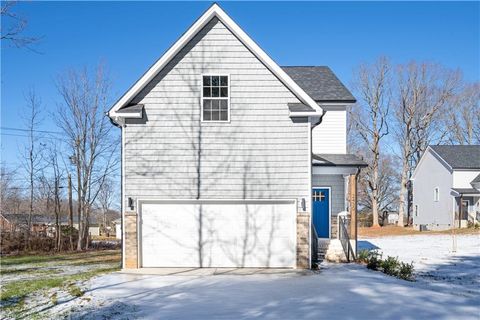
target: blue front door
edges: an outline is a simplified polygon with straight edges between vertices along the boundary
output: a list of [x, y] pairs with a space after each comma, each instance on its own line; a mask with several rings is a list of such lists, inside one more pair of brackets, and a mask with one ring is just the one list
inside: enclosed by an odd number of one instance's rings
[[330, 190], [326, 188], [314, 188], [312, 191], [313, 215], [313, 224], [319, 238], [329, 238], [330, 221], [329, 220], [329, 198], [329, 194]]

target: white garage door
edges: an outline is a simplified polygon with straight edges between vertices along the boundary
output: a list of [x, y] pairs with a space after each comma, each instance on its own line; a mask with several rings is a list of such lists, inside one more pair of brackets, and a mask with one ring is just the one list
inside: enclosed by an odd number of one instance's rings
[[141, 204], [140, 223], [140, 242], [142, 267], [295, 267], [296, 225], [296, 209], [294, 201], [254, 202], [235, 202], [145, 203]]

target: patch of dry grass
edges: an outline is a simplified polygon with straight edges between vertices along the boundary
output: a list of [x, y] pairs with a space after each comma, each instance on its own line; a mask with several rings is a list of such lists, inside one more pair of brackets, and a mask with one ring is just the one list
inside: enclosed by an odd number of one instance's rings
[[120, 250], [105, 250], [103, 251], [94, 251], [74, 252], [44, 255], [34, 254], [30, 254], [15, 256], [6, 256], [1, 258], [1, 267], [20, 265], [18, 266], [24, 266], [30, 264], [42, 265], [43, 264], [54, 263], [57, 265], [73, 265], [93, 263], [107, 263], [113, 260], [120, 261]]
[[[371, 227], [361, 227], [357, 230], [360, 237], [377, 237], [392, 236], [415, 235], [425, 235], [446, 234], [451, 234], [452, 230], [436, 231], [423, 231], [421, 232], [413, 229], [413, 227], [406, 227], [402, 228], [397, 226], [389, 225], [390, 226], [378, 227], [377, 228]], [[455, 229], [455, 234], [475, 234], [480, 235], [480, 229], [468, 228], [463, 228], [461, 229]]]

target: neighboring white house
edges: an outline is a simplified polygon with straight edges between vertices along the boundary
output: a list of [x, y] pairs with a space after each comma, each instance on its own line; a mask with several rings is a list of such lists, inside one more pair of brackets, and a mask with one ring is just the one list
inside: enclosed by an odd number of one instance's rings
[[[356, 174], [366, 164], [355, 156], [346, 153], [346, 110], [356, 100], [328, 67], [279, 67], [217, 4], [213, 4], [114, 105], [108, 114], [114, 124], [122, 129], [122, 182], [123, 268], [160, 267], [268, 267], [309, 268], [314, 261], [317, 239], [337, 239], [340, 230], [346, 251], [351, 242], [355, 251], [356, 228], [353, 222], [350, 228], [337, 214], [346, 210], [356, 219]], [[131, 50], [132, 59], [137, 59], [136, 50]]]
[[115, 226], [115, 235], [116, 239], [122, 239], [121, 224], [121, 220], [120, 218], [113, 221], [112, 222]]
[[386, 212], [385, 214], [387, 217], [387, 223], [390, 225], [397, 224], [398, 222], [399, 216], [398, 212], [390, 211], [391, 212]]
[[477, 222], [480, 214], [480, 187], [478, 183], [480, 179], [480, 145], [474, 145], [463, 146], [457, 145], [434, 145], [428, 147], [421, 159], [412, 177], [413, 195], [413, 224], [417, 229], [440, 230], [451, 228], [452, 224], [458, 227], [466, 227], [468, 222]]

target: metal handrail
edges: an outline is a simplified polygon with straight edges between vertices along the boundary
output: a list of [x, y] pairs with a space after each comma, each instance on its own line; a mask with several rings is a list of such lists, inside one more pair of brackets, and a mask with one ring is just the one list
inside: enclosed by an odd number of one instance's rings
[[339, 238], [342, 245], [342, 247], [346, 256], [347, 262], [349, 262], [353, 259], [354, 261], [355, 257], [355, 254], [351, 245], [350, 240], [350, 239], [346, 225], [347, 223], [347, 219], [346, 217], [338, 216], [339, 220]]
[[312, 253], [311, 251], [312, 262], [317, 262], [318, 260], [318, 235], [315, 228], [313, 224], [311, 226], [311, 243], [312, 243], [311, 247]]

